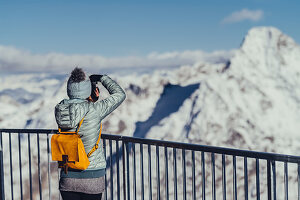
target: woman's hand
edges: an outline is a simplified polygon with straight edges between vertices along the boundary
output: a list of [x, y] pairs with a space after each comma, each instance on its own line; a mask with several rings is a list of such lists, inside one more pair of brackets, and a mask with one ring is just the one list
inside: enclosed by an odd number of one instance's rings
[[91, 82], [99, 82], [101, 78], [103, 75], [100, 75], [94, 74], [89, 76]]

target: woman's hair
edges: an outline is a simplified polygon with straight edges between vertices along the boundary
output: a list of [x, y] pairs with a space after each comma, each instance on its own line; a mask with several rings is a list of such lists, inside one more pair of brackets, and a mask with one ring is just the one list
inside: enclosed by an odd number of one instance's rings
[[82, 69], [82, 68], [75, 67], [75, 68], [71, 73], [70, 79], [74, 82], [79, 82], [84, 81], [86, 77], [85, 73]]

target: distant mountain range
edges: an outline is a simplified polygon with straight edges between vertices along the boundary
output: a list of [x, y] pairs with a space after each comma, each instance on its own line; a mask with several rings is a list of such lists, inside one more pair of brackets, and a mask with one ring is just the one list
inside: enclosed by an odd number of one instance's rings
[[[231, 57], [219, 59], [210, 62], [206, 60], [189, 65], [162, 70], [156, 69], [151, 72], [143, 73], [134, 73], [134, 70], [127, 74], [115, 72], [111, 76], [126, 90], [127, 99], [118, 109], [105, 119], [103, 129], [107, 133], [188, 142], [211, 145], [233, 147], [263, 151], [293, 154], [297, 154], [300, 149], [299, 135], [300, 125], [300, 47], [294, 40], [277, 29], [272, 27], [257, 27], [250, 30], [244, 39], [240, 48], [235, 51]], [[54, 117], [54, 106], [64, 98], [67, 98], [66, 91], [67, 76], [44, 73], [13, 74], [0, 76], [0, 128], [57, 128]], [[107, 95], [105, 89], [100, 87], [102, 99]]]

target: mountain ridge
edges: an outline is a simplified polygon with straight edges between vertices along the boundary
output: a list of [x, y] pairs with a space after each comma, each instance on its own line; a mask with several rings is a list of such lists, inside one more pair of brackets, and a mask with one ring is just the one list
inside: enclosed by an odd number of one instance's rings
[[[137, 123], [144, 123], [151, 117], [164, 90], [169, 85], [176, 85], [180, 87], [196, 84], [201, 85], [183, 100], [177, 111], [161, 119], [145, 133], [145, 137], [220, 146], [293, 154], [300, 150], [300, 144], [296, 140], [300, 117], [299, 111], [300, 105], [300, 84], [299, 80], [300, 72], [300, 47], [293, 39], [285, 35], [275, 27], [257, 27], [250, 30], [244, 39], [239, 49], [235, 51], [229, 60], [225, 59], [220, 62], [199, 61], [192, 65], [185, 65], [175, 69], [165, 70], [156, 70], [151, 73], [141, 74], [137, 73], [122, 75], [112, 74], [113, 79], [117, 80], [126, 91], [127, 95], [126, 101], [104, 121], [104, 131], [115, 134], [133, 135], [137, 128]], [[6, 116], [1, 118], [0, 127], [5, 128], [56, 128], [54, 117], [51, 112], [59, 101], [66, 97], [66, 82], [67, 78], [52, 76], [45, 74], [25, 74], [5, 76], [0, 78], [2, 85], [0, 92], [7, 89], [23, 88], [28, 91], [33, 91], [42, 97], [35, 97], [31, 103], [15, 105], [8, 100], [0, 102], [0, 108]], [[102, 98], [108, 95], [104, 88], [100, 86]], [[0, 98], [9, 98], [4, 94], [0, 94]]]

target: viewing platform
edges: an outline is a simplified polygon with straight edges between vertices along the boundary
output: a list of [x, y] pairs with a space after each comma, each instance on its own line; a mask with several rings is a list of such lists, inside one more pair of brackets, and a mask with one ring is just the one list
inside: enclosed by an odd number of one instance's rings
[[[108, 200], [146, 200], [172, 200], [221, 199], [246, 200], [250, 199], [265, 200], [287, 199], [300, 200], [300, 157], [296, 156], [236, 149], [167, 141], [131, 137], [116, 135], [102, 134], [99, 147], [103, 147], [107, 162], [105, 181], [106, 189], [103, 199]], [[51, 155], [51, 135], [57, 132], [57, 130], [45, 129], [0, 129], [0, 199], [61, 199], [58, 188], [59, 170], [56, 162], [52, 162]]]

